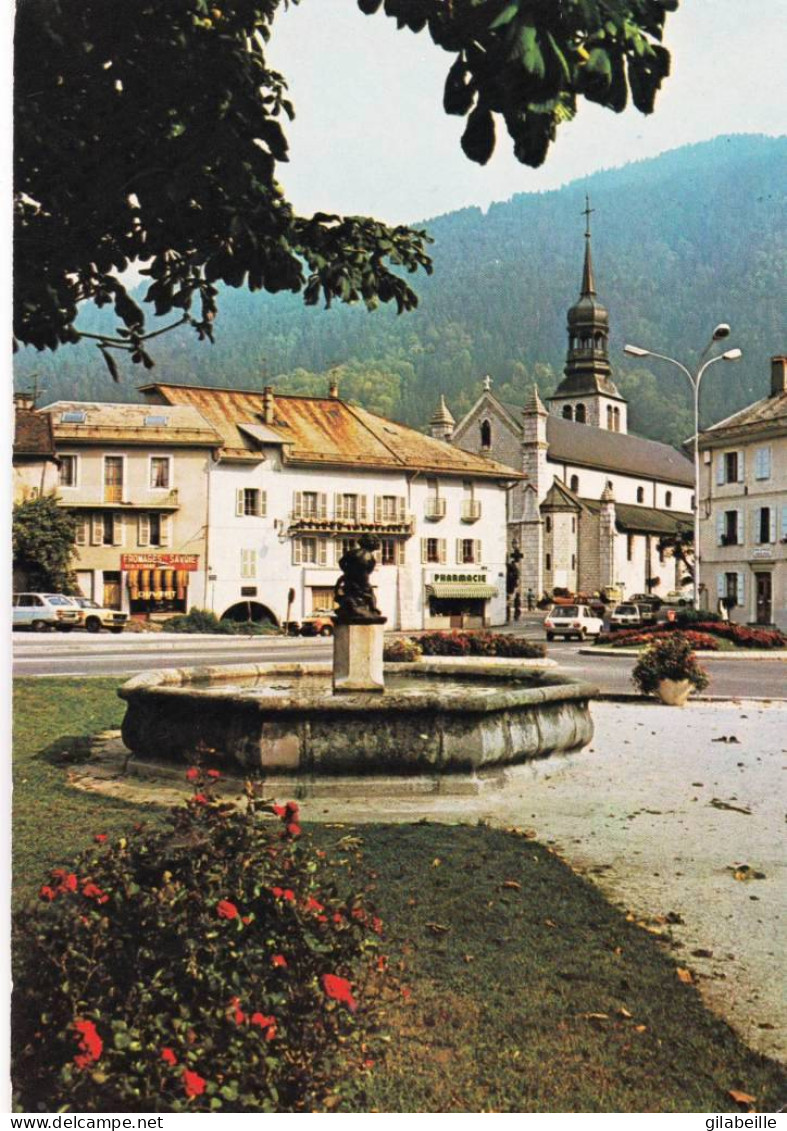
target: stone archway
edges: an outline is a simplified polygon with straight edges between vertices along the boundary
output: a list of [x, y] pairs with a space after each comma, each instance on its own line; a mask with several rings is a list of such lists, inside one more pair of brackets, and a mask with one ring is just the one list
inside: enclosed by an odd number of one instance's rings
[[229, 607], [222, 615], [220, 619], [229, 621], [240, 622], [252, 621], [259, 624], [268, 623], [275, 627], [279, 628], [279, 621], [275, 614], [266, 606], [255, 600], [242, 600]]

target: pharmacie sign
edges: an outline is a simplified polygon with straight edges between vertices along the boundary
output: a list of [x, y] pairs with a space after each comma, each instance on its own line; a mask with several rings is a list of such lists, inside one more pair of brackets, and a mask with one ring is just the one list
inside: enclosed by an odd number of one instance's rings
[[435, 573], [431, 579], [433, 583], [467, 583], [471, 582], [480, 583], [486, 583], [487, 579], [486, 573]]
[[193, 554], [162, 553], [121, 554], [121, 570], [126, 571], [141, 569], [158, 569], [167, 568], [185, 571], [196, 571], [199, 567], [199, 555]]

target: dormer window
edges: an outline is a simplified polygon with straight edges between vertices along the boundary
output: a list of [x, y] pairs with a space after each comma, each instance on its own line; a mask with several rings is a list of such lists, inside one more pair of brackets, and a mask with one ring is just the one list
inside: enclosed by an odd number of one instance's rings
[[488, 451], [491, 447], [491, 424], [487, 419], [481, 422], [480, 431], [481, 448]]
[[61, 423], [66, 424], [82, 424], [86, 423], [86, 413], [83, 409], [76, 411], [64, 411], [61, 415]]

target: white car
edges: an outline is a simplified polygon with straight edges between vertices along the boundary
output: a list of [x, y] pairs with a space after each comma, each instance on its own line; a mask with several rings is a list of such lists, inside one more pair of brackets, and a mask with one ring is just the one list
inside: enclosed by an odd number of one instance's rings
[[641, 627], [643, 623], [643, 618], [639, 607], [634, 603], [616, 605], [610, 617], [610, 625], [611, 629], [629, 627]]
[[544, 622], [547, 640], [551, 641], [557, 636], [563, 636], [566, 640], [575, 637], [580, 640], [588, 636], [597, 636], [603, 631], [603, 623], [602, 619], [594, 615], [588, 606], [582, 605], [552, 606]]
[[80, 623], [89, 633], [97, 633], [104, 627], [114, 634], [121, 634], [128, 621], [128, 614], [114, 609], [107, 608], [88, 598], [81, 596], [73, 596], [69, 599], [81, 610]]
[[30, 593], [22, 593], [13, 595], [13, 628], [27, 628], [38, 633], [52, 629], [63, 632], [69, 632], [81, 623], [81, 613], [73, 604], [70, 598], [62, 594]]

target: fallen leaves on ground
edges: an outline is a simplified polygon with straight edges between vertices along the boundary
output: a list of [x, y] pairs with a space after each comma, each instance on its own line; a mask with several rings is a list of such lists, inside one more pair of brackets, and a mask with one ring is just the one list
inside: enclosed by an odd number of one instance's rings
[[713, 807], [717, 809], [738, 812], [747, 815], [751, 815], [751, 810], [747, 807], [737, 806], [717, 798], [713, 798], [708, 802], [709, 806]]
[[447, 933], [451, 929], [449, 925], [442, 924], [435, 922], [427, 922], [425, 925], [428, 930], [437, 935]]
[[753, 880], [761, 880], [766, 878], [765, 873], [757, 870], [747, 864], [728, 866], [728, 871], [732, 872], [734, 880], [746, 882]]
[[694, 979], [692, 973], [688, 968], [677, 967], [677, 975], [680, 981], [685, 984], [694, 984]]
[[754, 1104], [756, 1101], [756, 1097], [747, 1093], [733, 1089], [730, 1089], [727, 1094], [736, 1103], [748, 1106]]

